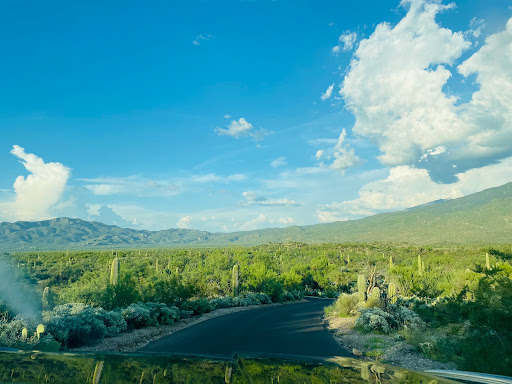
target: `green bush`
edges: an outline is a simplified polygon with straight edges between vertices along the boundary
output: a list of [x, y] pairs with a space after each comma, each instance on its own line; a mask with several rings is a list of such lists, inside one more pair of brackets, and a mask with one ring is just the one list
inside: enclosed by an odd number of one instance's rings
[[106, 327], [106, 333], [105, 337], [112, 337], [116, 336], [120, 333], [125, 331], [127, 328], [127, 323], [119, 312], [111, 311], [106, 311], [100, 308], [95, 308], [95, 315]]
[[127, 323], [128, 327], [132, 329], [136, 327], [136, 329], [158, 324], [157, 323], [156, 319], [152, 318], [150, 310], [141, 303], [134, 303], [125, 308], [121, 309], [121, 314]]
[[178, 308], [173, 306], [169, 307], [162, 303], [145, 303], [140, 305], [142, 305], [150, 311], [151, 323], [155, 323], [161, 325], [169, 325], [176, 321], [180, 319], [180, 312]]
[[213, 310], [218, 309], [234, 307], [234, 302], [232, 297], [231, 296], [228, 296], [224, 297], [217, 297], [210, 300], [210, 304]]
[[332, 305], [326, 308], [326, 314], [342, 317], [354, 316], [357, 315], [357, 310], [359, 302], [359, 295], [356, 293], [350, 294], [342, 293], [338, 298]]
[[[10, 321], [6, 318], [0, 320], [0, 344], [7, 347], [23, 349], [30, 349], [36, 342], [33, 337], [38, 323], [32, 318], [22, 315], [18, 315]], [[22, 332], [25, 327], [28, 331], [28, 336], [25, 340], [22, 336]]]
[[409, 329], [413, 330], [420, 329], [423, 325], [423, 323], [418, 315], [404, 306], [393, 305], [389, 307], [388, 311], [385, 311], [379, 308], [372, 308], [362, 309], [360, 317], [356, 321], [355, 325], [365, 332], [374, 332], [389, 333], [394, 330], [405, 330]]
[[207, 299], [198, 299], [196, 300], [191, 300], [181, 303], [180, 308], [181, 309], [187, 311], [192, 311], [194, 316], [195, 315], [199, 315], [213, 311], [213, 307]]
[[396, 329], [396, 322], [393, 316], [379, 308], [362, 309], [360, 317], [356, 320], [355, 324], [358, 328], [364, 332], [390, 333], [394, 329]]
[[59, 343], [67, 347], [77, 347], [94, 341], [103, 339], [107, 333], [107, 327], [98, 316], [98, 310], [86, 305], [78, 303], [58, 305], [51, 311], [43, 311], [43, 321], [46, 326], [46, 331], [52, 335]]

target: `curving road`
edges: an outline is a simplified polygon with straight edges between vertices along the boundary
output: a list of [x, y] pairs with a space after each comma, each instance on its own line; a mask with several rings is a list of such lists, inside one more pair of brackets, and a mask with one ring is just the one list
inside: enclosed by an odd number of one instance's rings
[[328, 305], [333, 301], [324, 299], [308, 298], [307, 302], [252, 310], [239, 312], [214, 318], [174, 333], [149, 344], [140, 351], [149, 352], [159, 352], [227, 356], [232, 356], [235, 352], [243, 353], [302, 355], [322, 357], [337, 356], [351, 356], [348, 352], [338, 345], [330, 334], [325, 328], [322, 320], [324, 307]]

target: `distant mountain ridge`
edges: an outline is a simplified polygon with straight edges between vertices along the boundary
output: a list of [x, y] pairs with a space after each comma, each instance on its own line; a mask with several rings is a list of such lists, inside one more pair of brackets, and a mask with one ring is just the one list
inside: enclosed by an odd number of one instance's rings
[[363, 219], [305, 226], [293, 226], [285, 228], [269, 228], [260, 230], [228, 233], [215, 233], [186, 229], [172, 229], [157, 231], [137, 230], [78, 219], [64, 218], [33, 222], [0, 223], [0, 251], [13, 251], [104, 248], [172, 247], [199, 246], [255, 245], [271, 242], [370, 242], [375, 241], [404, 242], [418, 244], [512, 244], [512, 182], [499, 187], [493, 188], [457, 199], [436, 201], [402, 211], [375, 215]]

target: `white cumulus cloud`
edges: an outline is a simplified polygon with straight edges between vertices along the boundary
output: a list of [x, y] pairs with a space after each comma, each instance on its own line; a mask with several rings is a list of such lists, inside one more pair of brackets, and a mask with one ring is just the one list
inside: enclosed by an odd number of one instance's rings
[[39, 220], [51, 217], [50, 211], [60, 200], [65, 188], [71, 173], [69, 168], [60, 163], [55, 162], [45, 163], [43, 159], [33, 154], [26, 153], [24, 149], [18, 145], [14, 145], [11, 153], [18, 158], [23, 165], [30, 174], [25, 177], [20, 175], [16, 179], [13, 186], [16, 195], [15, 202], [9, 206], [7, 210], [12, 212], [9, 216], [14, 217], [19, 220]]
[[217, 127], [214, 131], [220, 136], [224, 136], [222, 135], [233, 137], [237, 139], [241, 137], [248, 136], [253, 138], [256, 140], [261, 140], [266, 135], [270, 133], [263, 129], [254, 129], [253, 125], [246, 120], [246, 119], [242, 117], [238, 121], [233, 119], [226, 129]]
[[512, 156], [496, 164], [470, 170], [456, 175], [457, 182], [450, 184], [444, 184], [433, 182], [426, 170], [407, 166], [398, 166], [390, 169], [389, 176], [385, 179], [370, 182], [360, 189], [358, 199], [328, 204], [317, 210], [317, 218], [322, 222], [359, 218], [381, 212], [405, 209], [441, 199], [451, 199], [460, 197], [512, 181]]
[[177, 227], [183, 229], [188, 229], [192, 220], [192, 217], [190, 216], [185, 216], [181, 218], [176, 224]]
[[338, 37], [338, 45], [334, 46], [331, 51], [333, 55], [337, 55], [342, 51], [346, 52], [352, 50], [357, 40], [357, 33], [349, 31], [347, 31]]
[[369, 38], [360, 42], [341, 87], [340, 93], [348, 109], [355, 115], [356, 121], [352, 133], [367, 138], [379, 147], [381, 163], [390, 166], [406, 165], [423, 167], [429, 171], [435, 181], [456, 182], [454, 169], [459, 172], [491, 164], [512, 154], [512, 19], [508, 22], [505, 30], [488, 37], [478, 51], [455, 68], [466, 78], [475, 74], [479, 89], [473, 93], [471, 101], [462, 104], [454, 94], [446, 93], [444, 88], [452, 75], [453, 66], [472, 45], [463, 32], [455, 32], [438, 24], [436, 20], [437, 15], [454, 7], [453, 3], [445, 5], [433, 0], [402, 0], [401, 5], [409, 8], [406, 16], [395, 26], [385, 23], [379, 24]]
[[290, 224], [294, 223], [294, 219], [290, 217], [280, 217], [278, 221], [281, 224]]
[[328, 99], [331, 98], [334, 87], [334, 84], [331, 84], [321, 96], [321, 100], [323, 101]]

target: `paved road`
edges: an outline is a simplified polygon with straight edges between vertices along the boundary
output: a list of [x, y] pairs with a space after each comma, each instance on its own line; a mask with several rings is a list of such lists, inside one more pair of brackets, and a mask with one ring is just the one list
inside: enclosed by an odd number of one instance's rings
[[225, 356], [232, 356], [235, 352], [246, 353], [302, 355], [323, 357], [334, 356], [351, 356], [348, 352], [339, 346], [322, 324], [323, 308], [331, 303], [331, 300], [310, 298], [305, 303], [301, 303], [244, 311], [211, 319], [164, 337], [144, 347], [141, 351], [154, 352], [163, 352]]

